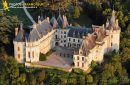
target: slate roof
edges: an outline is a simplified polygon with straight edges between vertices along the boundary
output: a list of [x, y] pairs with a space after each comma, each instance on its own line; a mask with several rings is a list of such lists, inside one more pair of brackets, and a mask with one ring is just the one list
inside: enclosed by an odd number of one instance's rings
[[85, 36], [89, 33], [92, 33], [92, 29], [90, 28], [76, 27], [71, 26], [66, 28], [70, 29], [69, 30], [68, 37], [81, 38], [84, 36]]
[[40, 23], [42, 24], [36, 24], [36, 28], [32, 28], [32, 29], [29, 35], [28, 40], [29, 41], [33, 42], [34, 41], [38, 40], [39, 39], [45, 35], [52, 30], [52, 26], [50, 24], [47, 20], [47, 19], [44, 20]]
[[21, 27], [17, 35], [14, 40], [15, 41], [19, 42], [23, 42], [24, 40], [24, 31]]
[[61, 15], [60, 13], [57, 19], [57, 23], [58, 21], [59, 26], [62, 26], [63, 21], [62, 23], [63, 20], [61, 16]]
[[80, 49], [82, 50], [82, 53], [85, 57], [89, 52], [89, 51], [95, 47], [96, 43], [95, 44], [96, 38], [97, 37], [92, 34], [89, 34], [89, 35], [84, 38], [86, 39], [84, 39]]
[[50, 21], [50, 23], [54, 28], [59, 27], [58, 23], [55, 17], [53, 16]]

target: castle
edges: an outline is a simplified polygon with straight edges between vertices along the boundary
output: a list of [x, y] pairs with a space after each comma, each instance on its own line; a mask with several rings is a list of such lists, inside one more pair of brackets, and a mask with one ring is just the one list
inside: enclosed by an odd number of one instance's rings
[[[42, 21], [41, 17], [38, 17], [38, 23], [32, 25], [31, 28], [32, 28], [29, 34], [27, 34], [24, 32], [22, 24], [21, 24], [20, 28], [15, 28], [15, 37], [13, 41], [14, 45], [14, 55], [16, 60], [20, 63], [24, 63], [29, 62], [29, 63], [34, 62], [38, 62], [39, 60], [40, 53], [46, 54], [47, 52], [56, 47], [72, 48], [74, 50], [70, 53], [64, 52], [64, 56], [65, 55], [72, 58], [74, 65], [73, 67], [76, 68], [80, 68], [86, 70], [87, 70], [89, 66], [90, 66], [92, 61], [95, 61], [100, 63], [103, 62], [103, 58], [104, 54], [114, 50], [117, 51], [119, 50], [120, 39], [120, 35], [121, 29], [118, 24], [118, 20], [115, 17], [115, 12], [113, 9], [112, 14], [110, 20], [107, 20], [106, 24], [101, 26], [92, 25], [92, 28], [80, 27], [75, 27], [68, 24], [67, 17], [63, 15], [63, 17], [59, 14], [58, 18], [52, 17], [52, 19], [47, 18], [43, 20]], [[60, 53], [59, 53], [59, 54], [63, 55]]]

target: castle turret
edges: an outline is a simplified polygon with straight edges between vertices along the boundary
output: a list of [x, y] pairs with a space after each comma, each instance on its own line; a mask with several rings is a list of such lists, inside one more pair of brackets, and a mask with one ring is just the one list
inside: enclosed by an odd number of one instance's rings
[[114, 50], [118, 51], [119, 49], [120, 38], [120, 34], [121, 30], [118, 24], [118, 19], [115, 18], [115, 12], [113, 9], [112, 14], [112, 16], [110, 20], [110, 35], [109, 36], [111, 40], [109, 41], [111, 41], [110, 46], [111, 44], [111, 49]]
[[110, 21], [110, 24], [113, 26], [115, 23], [115, 11], [113, 9], [112, 14]]
[[17, 36], [18, 32], [18, 31], [19, 30], [17, 26], [15, 29], [15, 36]]

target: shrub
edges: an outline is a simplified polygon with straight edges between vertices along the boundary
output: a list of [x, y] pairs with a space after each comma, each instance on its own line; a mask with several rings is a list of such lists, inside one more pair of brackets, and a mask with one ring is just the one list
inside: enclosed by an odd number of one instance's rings
[[45, 61], [46, 59], [46, 55], [42, 53], [40, 53], [40, 57], [39, 60], [41, 61]]

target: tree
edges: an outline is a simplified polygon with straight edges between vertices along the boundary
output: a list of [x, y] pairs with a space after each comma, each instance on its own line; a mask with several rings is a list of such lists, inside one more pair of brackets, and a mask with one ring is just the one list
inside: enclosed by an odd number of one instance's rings
[[87, 83], [92, 83], [93, 81], [93, 77], [91, 75], [87, 75], [87, 79], [86, 77]]
[[42, 83], [43, 83], [43, 81], [45, 78], [45, 71], [43, 70], [37, 73], [36, 74], [36, 80], [39, 84]]
[[79, 18], [80, 14], [80, 10], [78, 6], [75, 6], [74, 9], [73, 17], [76, 19]]

